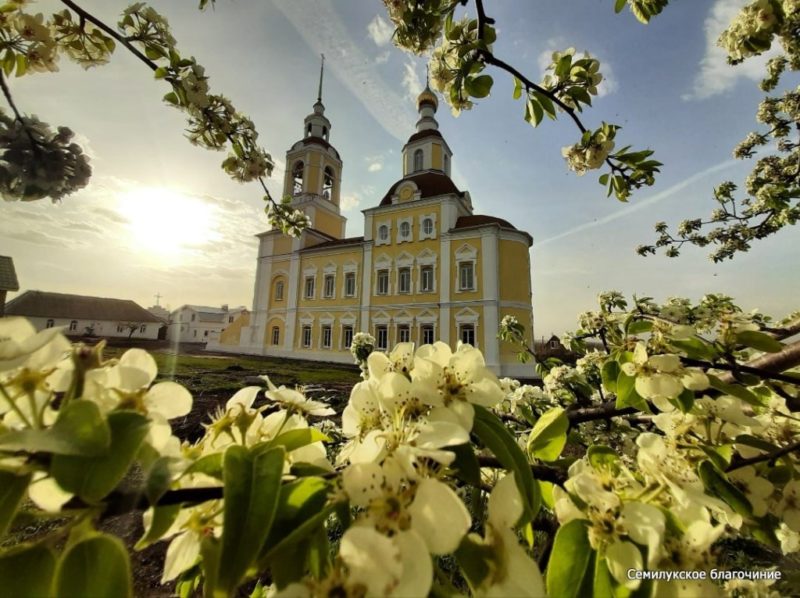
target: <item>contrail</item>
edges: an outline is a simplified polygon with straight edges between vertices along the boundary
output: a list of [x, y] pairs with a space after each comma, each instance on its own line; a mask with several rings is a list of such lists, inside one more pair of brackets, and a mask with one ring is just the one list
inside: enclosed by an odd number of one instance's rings
[[577, 233], [613, 222], [661, 201], [682, 190], [703, 178], [709, 175], [726, 169], [741, 162], [731, 159], [703, 170], [676, 184], [654, 195], [603, 218], [582, 224], [544, 240], [535, 243], [535, 247], [540, 247], [547, 244], [552, 243]]

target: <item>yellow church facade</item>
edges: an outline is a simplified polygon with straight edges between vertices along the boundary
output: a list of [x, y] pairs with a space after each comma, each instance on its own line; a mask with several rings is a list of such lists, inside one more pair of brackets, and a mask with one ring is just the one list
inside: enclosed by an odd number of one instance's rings
[[530, 376], [532, 367], [519, 365], [513, 346], [496, 339], [500, 321], [506, 314], [515, 315], [531, 337], [532, 323], [530, 260], [531, 236], [502, 219], [474, 214], [469, 192], [459, 190], [450, 178], [452, 154], [435, 121], [438, 100], [427, 87], [416, 101], [420, 119], [402, 151], [402, 176], [375, 206], [364, 210], [364, 236], [345, 238], [346, 219], [340, 213], [342, 160], [329, 140], [331, 126], [319, 97], [312, 113], [304, 120], [304, 136], [287, 152], [284, 194], [292, 196], [292, 205], [308, 214], [312, 225], [295, 239], [274, 229], [260, 234], [252, 312], [226, 329], [211, 349], [335, 362], [353, 362], [348, 348], [355, 332], [371, 332], [379, 349], [391, 349], [397, 342], [429, 343], [439, 339], [455, 347], [458, 341], [474, 345], [483, 352], [488, 366], [500, 375]]

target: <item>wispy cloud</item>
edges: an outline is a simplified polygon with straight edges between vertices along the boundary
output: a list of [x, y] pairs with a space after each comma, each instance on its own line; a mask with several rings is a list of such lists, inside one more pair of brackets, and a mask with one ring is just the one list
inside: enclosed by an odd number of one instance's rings
[[603, 226], [649, 207], [670, 197], [709, 175], [731, 167], [739, 162], [735, 160], [729, 160], [717, 164], [697, 173], [678, 183], [652, 196], [628, 206], [608, 216], [576, 226], [552, 237], [536, 242], [538, 248], [558, 241], [584, 231]]
[[402, 80], [402, 84], [406, 93], [406, 97], [412, 101], [415, 101], [423, 89], [421, 80], [416, 70], [415, 65], [412, 61], [407, 61], [404, 66], [404, 72]]
[[384, 164], [384, 156], [380, 154], [372, 156], [366, 156], [363, 160], [368, 164], [367, 168], [368, 172], [378, 172], [383, 170]]
[[330, 70], [387, 132], [399, 140], [404, 140], [413, 127], [414, 117], [412, 108], [400, 93], [385, 83], [375, 67], [375, 60], [351, 40], [352, 36], [334, 9], [331, 0], [273, 0], [274, 4], [292, 24], [315, 53], [325, 53], [329, 60]]
[[[594, 53], [590, 54], [600, 62], [600, 71], [604, 78], [598, 86], [598, 97], [603, 97], [611, 94], [617, 91], [619, 87], [612, 65], [601, 56]], [[552, 63], [552, 54], [557, 51], [562, 51], [570, 47], [563, 37], [558, 36], [548, 39], [545, 45], [545, 49], [539, 53], [537, 60], [541, 77], [545, 76], [547, 67]], [[581, 56], [584, 51], [579, 49], [576, 53]]]
[[347, 194], [342, 196], [340, 204], [340, 208], [345, 211], [354, 210], [360, 203], [360, 199], [358, 195], [354, 194]]
[[390, 24], [379, 15], [376, 15], [367, 27], [367, 31], [370, 38], [377, 46], [385, 46], [391, 41], [394, 29]]
[[383, 64], [387, 63], [390, 57], [390, 51], [387, 50], [377, 55], [374, 60], [375, 64]]
[[696, 75], [691, 91], [681, 97], [685, 100], [699, 100], [708, 98], [731, 90], [739, 79], [759, 80], [764, 74], [766, 61], [779, 52], [776, 48], [760, 56], [748, 59], [741, 64], [734, 66], [727, 64], [726, 52], [717, 45], [718, 38], [737, 14], [751, 0], [716, 0], [705, 21], [706, 51], [699, 64], [700, 68]]

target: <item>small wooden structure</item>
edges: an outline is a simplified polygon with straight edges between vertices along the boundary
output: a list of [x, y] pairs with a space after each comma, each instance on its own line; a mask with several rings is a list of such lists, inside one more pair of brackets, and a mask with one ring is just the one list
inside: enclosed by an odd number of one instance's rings
[[7, 256], [0, 256], [0, 317], [4, 316], [5, 310], [5, 302], [8, 291], [15, 292], [19, 290], [19, 285], [12, 258]]

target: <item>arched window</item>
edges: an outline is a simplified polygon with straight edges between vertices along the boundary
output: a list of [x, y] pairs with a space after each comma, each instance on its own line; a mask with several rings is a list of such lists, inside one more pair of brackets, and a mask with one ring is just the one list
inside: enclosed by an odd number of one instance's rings
[[52, 319], [48, 319], [46, 323], [46, 328], [50, 328], [54, 327], [54, 320]]
[[425, 218], [423, 221], [423, 233], [426, 235], [431, 235], [433, 232], [433, 220], [430, 218]]
[[307, 125], [306, 132], [306, 136], [310, 136], [312, 131], [312, 126], [310, 123]]
[[443, 155], [443, 169], [446, 174], [448, 173], [449, 167], [448, 161], [449, 159], [448, 155], [445, 152]]
[[389, 231], [388, 226], [384, 225], [381, 225], [378, 231], [380, 240], [384, 241], [388, 239], [389, 235]]
[[283, 300], [284, 292], [284, 281], [280, 280], [276, 282], [275, 289], [275, 300]]
[[414, 152], [413, 158], [414, 160], [414, 164], [413, 171], [421, 171], [423, 168], [423, 153], [422, 149], [419, 149]]
[[303, 189], [304, 165], [302, 161], [299, 161], [294, 164], [292, 171], [293, 183], [293, 194], [302, 193]]
[[70, 331], [77, 331], [78, 323], [76, 320], [72, 320], [70, 323], [69, 328]]
[[405, 221], [404, 221], [400, 223], [400, 236], [405, 239], [409, 237], [410, 235], [410, 226], [409, 222]]
[[323, 137], [326, 141], [328, 138], [328, 130], [326, 126], [323, 126], [322, 131], [323, 129]]
[[325, 199], [329, 199], [331, 198], [334, 181], [334, 175], [333, 171], [330, 167], [326, 167], [324, 171], [323, 184], [323, 190], [322, 194]]

